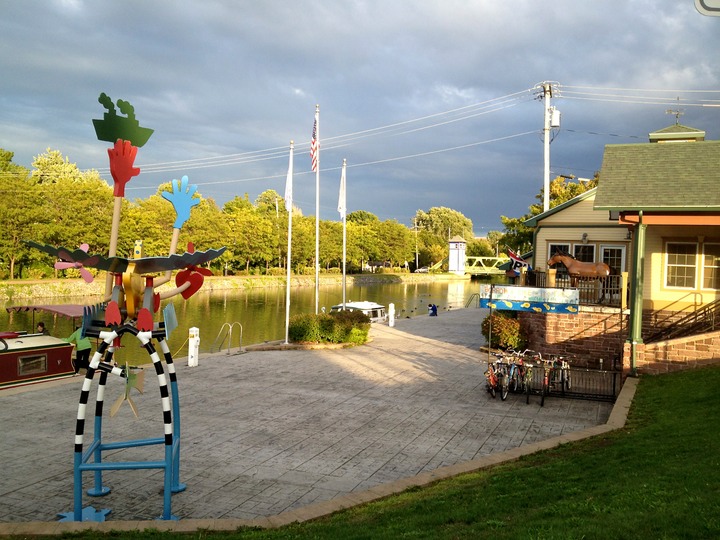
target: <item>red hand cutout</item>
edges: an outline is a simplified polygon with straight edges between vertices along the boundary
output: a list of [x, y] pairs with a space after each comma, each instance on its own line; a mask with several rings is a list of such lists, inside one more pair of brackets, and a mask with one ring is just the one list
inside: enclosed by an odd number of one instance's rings
[[108, 149], [111, 174], [114, 180], [114, 191], [113, 193], [115, 197], [124, 197], [125, 185], [132, 177], [136, 176], [140, 173], [140, 169], [133, 166], [138, 149], [129, 141], [125, 141], [118, 139], [113, 148]]

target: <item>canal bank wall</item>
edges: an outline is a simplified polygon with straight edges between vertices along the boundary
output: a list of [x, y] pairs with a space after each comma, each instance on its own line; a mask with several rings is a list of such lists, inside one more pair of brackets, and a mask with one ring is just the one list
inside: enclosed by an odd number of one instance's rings
[[[45, 299], [64, 297], [87, 297], [98, 301], [102, 298], [105, 288], [105, 280], [101, 277], [88, 284], [81, 279], [12, 280], [0, 281], [0, 304], [15, 304], [27, 302], [41, 303]], [[284, 288], [286, 284], [286, 276], [211, 276], [205, 278], [202, 290], [208, 292], [222, 290], [247, 290], [259, 288]], [[379, 273], [346, 275], [347, 285], [414, 283], [424, 283], [442, 281], [468, 281], [471, 276], [460, 276], [453, 274], [399, 274]], [[291, 282], [292, 287], [314, 287], [314, 276], [292, 275]], [[320, 286], [342, 285], [342, 274], [320, 274]], [[158, 291], [174, 287], [174, 281], [158, 288]]]

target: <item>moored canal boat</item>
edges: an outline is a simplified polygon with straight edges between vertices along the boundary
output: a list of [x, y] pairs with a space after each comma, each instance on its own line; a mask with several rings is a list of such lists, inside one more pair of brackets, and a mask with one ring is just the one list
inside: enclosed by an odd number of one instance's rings
[[41, 334], [29, 334], [21, 332], [0, 332], [0, 389], [39, 382], [55, 378], [71, 376], [75, 373], [72, 360], [73, 345], [53, 336]]

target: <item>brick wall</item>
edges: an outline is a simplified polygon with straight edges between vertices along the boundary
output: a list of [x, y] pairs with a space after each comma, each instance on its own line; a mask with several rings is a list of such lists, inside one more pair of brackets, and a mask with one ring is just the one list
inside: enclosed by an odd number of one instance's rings
[[[528, 340], [527, 348], [539, 351], [544, 355], [551, 354], [574, 356], [573, 365], [580, 367], [611, 369], [619, 369], [621, 364], [624, 371], [630, 371], [631, 345], [626, 342], [628, 335], [629, 313], [618, 309], [587, 306], [581, 306], [577, 315], [524, 312], [517, 313], [523, 331]], [[638, 373], [661, 373], [694, 368], [713, 363], [720, 363], [720, 331], [636, 346], [636, 369]], [[647, 311], [643, 313], [644, 328], [648, 322], [667, 318], [667, 313], [658, 314]], [[599, 359], [603, 359], [602, 367]]]
[[528, 339], [528, 348], [539, 351], [543, 354], [556, 354], [573, 356], [577, 359], [572, 364], [581, 367], [600, 368], [600, 359], [603, 359], [602, 369], [611, 369], [616, 361], [618, 369], [623, 352], [623, 343], [627, 338], [628, 312], [623, 313], [620, 309], [589, 306], [581, 306], [578, 315], [548, 313], [518, 312], [518, 317], [523, 331]]
[[[720, 331], [716, 331], [699, 335], [680, 338], [649, 344], [636, 344], [636, 370], [640, 373], [646, 373], [655, 374], [696, 368], [701, 366], [720, 362]], [[630, 343], [624, 343], [623, 360], [625, 369], [630, 369], [631, 351]]]

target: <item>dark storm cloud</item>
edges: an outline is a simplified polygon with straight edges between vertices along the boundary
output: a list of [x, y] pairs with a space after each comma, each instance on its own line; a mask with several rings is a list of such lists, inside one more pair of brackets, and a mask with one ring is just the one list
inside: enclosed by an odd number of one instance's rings
[[[720, 67], [716, 54], [720, 39], [720, 18], [701, 16], [690, 0], [577, 2], [492, 1], [263, 1], [23, 1], [3, 0], [0, 27], [0, 147], [15, 153], [15, 162], [30, 168], [34, 155], [56, 148], [81, 168], [98, 168], [108, 180], [106, 145], [96, 140], [90, 121], [104, 112], [96, 100], [100, 92], [132, 102], [142, 123], [156, 130], [151, 140], [139, 153], [137, 162], [145, 171], [127, 187], [131, 198], [151, 195], [160, 183], [187, 174], [202, 194], [220, 203], [247, 192], [252, 199], [267, 188], [283, 193], [288, 153], [214, 167], [228, 156], [286, 148], [292, 138], [296, 143], [296, 202], [306, 214], [315, 214], [314, 176], [310, 174], [307, 150], [316, 102], [321, 105], [321, 218], [334, 220], [341, 161], [348, 158], [348, 209], [362, 209], [409, 224], [416, 210], [440, 205], [456, 209], [471, 218], [479, 235], [499, 226], [499, 216], [524, 214], [542, 185], [542, 144], [543, 106], [532, 87], [545, 80], [560, 82], [561, 93], [553, 102], [562, 112], [562, 126], [551, 146], [551, 172], [589, 177], [599, 168], [605, 143], [645, 142], [648, 133], [676, 121], [665, 110], [680, 106], [684, 124], [706, 130], [709, 138], [717, 138], [719, 108], [693, 107], [698, 100], [719, 99], [720, 94], [687, 92], [720, 90]], [[402, 125], [364, 137], [342, 137], [398, 123]], [[591, 98], [614, 87], [613, 95], [637, 97]], [[161, 163], [176, 165], [154, 173]]]

